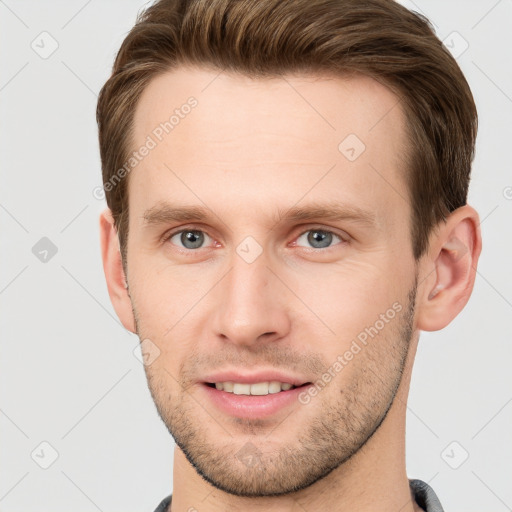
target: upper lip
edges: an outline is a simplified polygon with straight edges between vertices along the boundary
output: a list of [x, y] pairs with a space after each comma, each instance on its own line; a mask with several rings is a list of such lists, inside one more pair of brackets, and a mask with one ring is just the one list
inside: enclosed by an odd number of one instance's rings
[[255, 373], [240, 373], [240, 371], [232, 370], [211, 374], [205, 377], [203, 382], [210, 383], [230, 382], [250, 384], [264, 382], [277, 381], [283, 383], [289, 383], [295, 386], [300, 386], [311, 381], [299, 376], [288, 375], [275, 370], [262, 371]]

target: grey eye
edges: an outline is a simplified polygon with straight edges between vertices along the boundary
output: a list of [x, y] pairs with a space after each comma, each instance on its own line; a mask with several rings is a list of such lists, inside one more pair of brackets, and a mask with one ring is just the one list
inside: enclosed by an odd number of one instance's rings
[[[169, 239], [177, 245], [180, 245], [187, 249], [195, 249], [200, 248], [203, 244], [205, 240], [205, 236], [204, 232], [197, 230], [184, 230], [175, 234]], [[172, 240], [178, 237], [180, 244]]]
[[308, 231], [304, 233], [297, 239], [298, 241], [304, 237], [306, 238], [307, 242], [311, 247], [319, 249], [329, 247], [333, 241], [333, 237], [336, 238], [340, 241], [342, 241], [339, 236], [329, 231], [317, 229], [313, 229]]

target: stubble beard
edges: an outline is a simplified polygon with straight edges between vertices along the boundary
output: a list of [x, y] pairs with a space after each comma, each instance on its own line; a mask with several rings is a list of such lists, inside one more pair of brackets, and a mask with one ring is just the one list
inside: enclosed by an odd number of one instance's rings
[[[149, 389], [160, 417], [177, 444], [199, 475], [216, 488], [235, 496], [250, 497], [281, 496], [305, 489], [345, 463], [362, 448], [380, 427], [393, 403], [402, 378], [412, 336], [418, 275], [408, 295], [408, 303], [389, 325], [350, 362], [353, 367], [350, 381], [345, 382], [343, 371], [307, 405], [297, 405], [298, 411], [293, 411], [282, 423], [271, 427], [266, 421], [232, 418], [228, 421], [217, 412], [198, 403], [197, 399], [191, 397], [186, 386], [180, 383], [181, 391], [179, 395], [172, 395], [163, 383], [172, 378], [166, 370], [157, 375], [151, 366], [145, 366]], [[283, 438], [287, 438], [286, 429], [296, 413], [305, 416], [304, 407], [312, 407], [313, 414], [300, 430], [297, 438], [279, 444], [273, 441], [272, 434], [280, 432]], [[139, 336], [143, 340], [139, 327], [140, 323], [134, 307], [134, 315]]]

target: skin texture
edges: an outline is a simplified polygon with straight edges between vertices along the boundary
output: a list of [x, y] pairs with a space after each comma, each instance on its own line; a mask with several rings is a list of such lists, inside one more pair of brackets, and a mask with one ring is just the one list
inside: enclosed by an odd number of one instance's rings
[[[159, 355], [145, 367], [149, 388], [160, 416], [176, 441], [172, 510], [228, 511], [350, 510], [420, 510], [411, 498], [405, 468], [405, 417], [410, 378], [420, 330], [437, 330], [446, 326], [466, 304], [472, 291], [481, 244], [478, 214], [468, 205], [458, 209], [432, 233], [428, 253], [415, 262], [410, 237], [410, 203], [404, 179], [406, 139], [404, 114], [392, 92], [371, 78], [297, 75], [263, 80], [200, 68], [181, 67], [152, 80], [139, 101], [134, 121], [133, 148], [139, 148], [162, 122], [193, 95], [198, 103], [129, 174], [129, 228], [126, 289], [117, 236], [108, 209], [100, 217], [103, 262], [110, 298], [123, 325]], [[238, 418], [221, 412], [209, 399], [201, 383], [208, 372], [235, 369], [244, 372], [277, 369], [315, 383], [369, 326], [378, 326], [375, 333], [306, 405], [298, 402], [265, 419]], [[321, 216], [306, 220], [286, 220], [288, 209], [334, 204], [367, 211], [371, 224], [352, 218], [333, 220]], [[195, 206], [208, 208], [208, 218], [198, 221], [164, 219], [154, 212], [166, 202], [174, 207]], [[351, 133], [366, 145], [364, 151], [352, 162], [337, 147]], [[238, 456], [242, 449], [257, 454], [257, 464], [249, 465]], [[258, 257], [249, 263], [236, 249], [242, 246]], [[155, 222], [146, 222], [150, 211]]]

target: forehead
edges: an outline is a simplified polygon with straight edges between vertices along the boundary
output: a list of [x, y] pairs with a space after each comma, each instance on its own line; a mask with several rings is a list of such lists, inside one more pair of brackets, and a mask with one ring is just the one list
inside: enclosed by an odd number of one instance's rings
[[[171, 124], [182, 124], [180, 131], [187, 130], [188, 126], [195, 131], [208, 134], [208, 140], [215, 136], [211, 129], [235, 127], [249, 133], [262, 129], [267, 132], [273, 128], [286, 127], [291, 135], [305, 134], [311, 140], [315, 131], [319, 137], [335, 142], [345, 133], [351, 131], [364, 141], [376, 143], [372, 135], [394, 128], [390, 134], [395, 138], [402, 138], [403, 114], [398, 97], [384, 85], [369, 77], [359, 74], [350, 77], [330, 74], [296, 74], [277, 77], [254, 79], [242, 74], [189, 66], [181, 66], [153, 78], [144, 90], [138, 102], [135, 115], [135, 137], [151, 133], [160, 122], [168, 121], [174, 112], [178, 114], [193, 96], [200, 107], [186, 124], [174, 119]], [[305, 125], [289, 123], [293, 120], [308, 121], [310, 130], [305, 130]]]
[[147, 86], [138, 102], [134, 118], [132, 149], [137, 150], [151, 140], [151, 148], [129, 175], [130, 207], [148, 208], [161, 201], [181, 201], [185, 195], [188, 202], [198, 203], [198, 198], [207, 198], [221, 208], [229, 201], [234, 211], [252, 201], [255, 207], [263, 207], [262, 198], [274, 197], [283, 208], [305, 196], [315, 200], [327, 194], [330, 200], [365, 203], [373, 208], [378, 217], [395, 210], [399, 216], [407, 209], [407, 193], [403, 173], [406, 142], [405, 119], [399, 100], [388, 88], [373, 79], [361, 75], [346, 77], [327, 75], [286, 75], [280, 78], [252, 79], [244, 75], [193, 67], [180, 67], [154, 78]]

